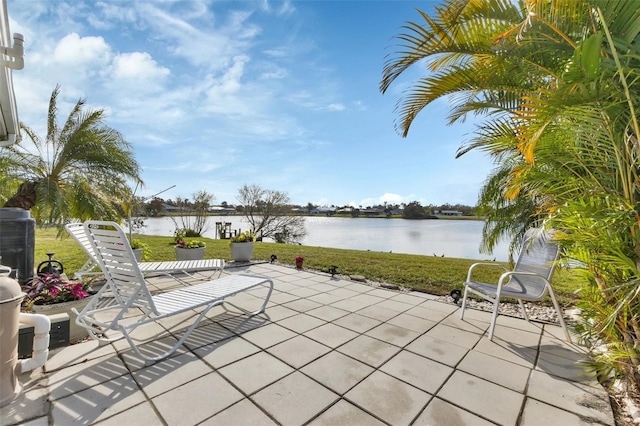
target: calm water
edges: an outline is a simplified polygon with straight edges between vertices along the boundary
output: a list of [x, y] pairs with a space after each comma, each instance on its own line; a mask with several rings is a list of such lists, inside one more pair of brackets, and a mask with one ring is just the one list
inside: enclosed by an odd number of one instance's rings
[[[503, 243], [498, 246], [492, 255], [483, 254], [479, 252], [483, 222], [468, 220], [419, 220], [323, 217], [306, 217], [307, 235], [301, 243], [305, 245], [337, 248], [426, 255], [474, 259], [494, 259], [504, 261], [508, 259], [508, 243]], [[138, 232], [142, 234], [172, 236], [176, 227], [170, 217], [144, 219], [146, 226]], [[209, 229], [203, 236], [216, 238], [215, 226], [216, 222], [231, 222], [231, 228], [247, 230], [247, 223], [239, 216], [210, 216], [208, 223]]]

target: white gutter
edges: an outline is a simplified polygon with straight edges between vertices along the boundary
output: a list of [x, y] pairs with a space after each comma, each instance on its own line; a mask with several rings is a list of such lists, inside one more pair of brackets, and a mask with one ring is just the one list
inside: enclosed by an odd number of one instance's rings
[[0, 147], [8, 146], [16, 142], [19, 134], [19, 123], [11, 70], [14, 69], [19, 70], [24, 67], [24, 39], [22, 35], [16, 33], [13, 37], [13, 47], [10, 47], [10, 36], [9, 23], [6, 0], [0, 0], [0, 114]]

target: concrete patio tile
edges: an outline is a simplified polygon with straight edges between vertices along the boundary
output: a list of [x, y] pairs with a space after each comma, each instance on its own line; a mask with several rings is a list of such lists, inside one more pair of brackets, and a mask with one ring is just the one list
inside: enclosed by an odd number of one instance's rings
[[367, 331], [377, 326], [383, 322], [374, 319], [354, 313], [345, 316], [333, 321], [333, 323], [349, 329], [354, 331], [358, 333], [362, 333]]
[[411, 308], [415, 306], [415, 305], [408, 304], [403, 302], [392, 299], [387, 299], [377, 304], [376, 303], [375, 307], [380, 307], [394, 311], [400, 313], [404, 312]]
[[588, 352], [587, 348], [574, 343], [567, 342], [564, 338], [560, 339], [552, 337], [545, 333], [542, 334], [539, 349], [541, 353], [548, 353], [577, 361], [587, 356]]
[[403, 313], [389, 320], [387, 323], [408, 329], [421, 334], [429, 330], [434, 327], [437, 323], [433, 321], [417, 317], [404, 313]]
[[307, 314], [329, 322], [349, 314], [349, 312], [332, 306], [321, 306], [321, 307], [305, 312]]
[[319, 294], [319, 291], [312, 289], [308, 287], [300, 287], [296, 289], [289, 290], [288, 293], [292, 294], [301, 298], [308, 298], [311, 296]]
[[68, 395], [114, 379], [129, 373], [122, 361], [116, 356], [108, 356], [89, 360], [85, 363], [75, 364], [68, 367], [59, 369], [48, 375], [48, 384], [51, 400], [62, 398]]
[[321, 282], [316, 283], [308, 285], [308, 287], [320, 292], [325, 293], [337, 289], [340, 284], [340, 281], [336, 279], [332, 279], [331, 277], [327, 277], [328, 279]]
[[320, 357], [330, 351], [330, 348], [304, 336], [300, 335], [272, 347], [267, 350], [269, 353], [295, 368], [299, 368]]
[[[484, 322], [488, 325], [490, 324], [491, 320], [492, 313], [490, 312], [471, 308], [467, 306], [464, 312], [464, 320], [471, 320]], [[461, 307], [454, 312], [453, 316], [460, 318]]]
[[207, 323], [207, 324], [197, 327], [188, 337], [185, 341], [184, 344], [191, 349], [193, 349], [213, 343], [223, 340], [235, 335], [233, 332], [217, 323]]
[[385, 289], [378, 288], [374, 288], [374, 289], [367, 292], [367, 295], [379, 297], [385, 299], [391, 298], [392, 297], [398, 294], [397, 292]]
[[53, 425], [65, 425], [74, 423], [85, 424], [92, 424], [124, 411], [132, 407], [145, 402], [144, 396], [131, 376], [125, 375], [69, 395], [64, 398], [53, 401], [50, 416]]
[[538, 334], [538, 335], [542, 334], [544, 324], [542, 323], [531, 321], [527, 321], [521, 317], [516, 317], [508, 315], [498, 315], [496, 322], [496, 331], [502, 327], [506, 327], [515, 329], [521, 331], [526, 331], [532, 333]]
[[345, 328], [329, 323], [305, 332], [304, 335], [308, 337], [332, 348], [335, 348], [358, 336], [359, 334]]
[[375, 370], [373, 368], [361, 362], [335, 351], [332, 351], [321, 358], [307, 365], [300, 370], [301, 371], [340, 395], [342, 395]]
[[18, 424], [23, 425], [27, 419], [32, 419], [43, 415], [45, 420], [44, 425], [48, 425], [47, 416], [49, 412], [50, 406], [49, 396], [45, 384], [33, 387], [28, 387], [23, 378], [25, 374], [20, 375], [19, 380], [23, 385], [22, 391], [15, 400], [0, 409], [0, 425], [7, 425]]
[[380, 321], [387, 321], [400, 314], [396, 311], [376, 306], [378, 305], [372, 305], [374, 306], [369, 306], [362, 309], [356, 312], [360, 315], [366, 316]]
[[299, 299], [299, 297], [289, 293], [283, 292], [274, 292], [270, 298], [270, 303], [283, 304], [284, 304], [291, 301]]
[[190, 353], [167, 359], [161, 361], [132, 373], [132, 376], [149, 397], [154, 397], [182, 385], [199, 377], [209, 374], [212, 370], [212, 368]]
[[524, 395], [460, 371], [456, 371], [437, 394], [438, 397], [497, 423], [507, 425], [515, 425], [524, 399]]
[[202, 426], [236, 426], [240, 425], [263, 426], [274, 426], [277, 424], [248, 399], [244, 399], [230, 407], [201, 423]]
[[290, 302], [286, 303], [282, 305], [290, 309], [292, 309], [298, 312], [306, 312], [313, 309], [320, 307], [322, 304], [308, 300], [304, 299], [300, 299]]
[[[339, 287], [338, 289], [332, 290], [326, 293], [345, 299], [350, 298], [360, 295], [360, 292], [355, 291], [344, 287]], [[377, 297], [377, 301], [381, 301]]]
[[514, 363], [533, 369], [537, 355], [537, 348], [524, 347], [506, 342], [496, 338], [492, 341], [483, 336], [473, 349], [479, 352]]
[[448, 342], [425, 335], [423, 335], [408, 345], [405, 349], [428, 358], [442, 363], [452, 367], [456, 366], [459, 362], [467, 353], [468, 349]]
[[517, 392], [524, 393], [531, 369], [473, 350], [470, 350], [457, 367], [460, 370], [482, 378], [513, 390]]
[[97, 341], [93, 340], [51, 350], [50, 351], [45, 366], [45, 371], [50, 372], [61, 368], [65, 368], [78, 363], [83, 363], [88, 360], [110, 356], [115, 356], [116, 352], [112, 345], [99, 346]]
[[297, 334], [289, 330], [274, 323], [255, 329], [242, 334], [243, 338], [264, 349], [294, 337]]
[[130, 425], [153, 424], [159, 424], [163, 422], [158, 416], [150, 402], [145, 402], [135, 406], [117, 414], [99, 423], [101, 425], [109, 426], [111, 425], [115, 426]]
[[387, 299], [380, 297], [379, 297], [366, 293], [357, 293], [354, 297], [350, 297], [350, 299], [354, 299], [369, 306], [377, 304]]
[[343, 299], [337, 296], [326, 293], [320, 293], [315, 295], [307, 298], [310, 300], [325, 305], [329, 305], [336, 302], [343, 300]]
[[465, 311], [465, 316], [464, 320], [460, 319], [459, 315], [454, 314], [450, 315], [442, 320], [440, 324], [481, 335], [483, 335], [489, 327], [490, 324], [487, 322], [475, 320], [466, 315], [468, 311]]
[[[146, 356], [158, 356], [164, 353], [177, 343], [177, 339], [172, 336], [168, 336], [158, 340], [149, 341], [141, 345], [138, 345], [138, 349]], [[137, 355], [129, 345], [118, 351], [120, 357], [124, 362], [128, 370], [132, 372], [136, 371], [147, 366], [144, 359]], [[187, 348], [180, 344], [176, 350], [168, 359], [189, 353]]]
[[337, 302], [334, 302], [331, 306], [351, 312], [355, 312], [368, 306], [370, 304], [363, 301], [359, 301], [357, 297], [355, 298], [344, 299]]
[[436, 322], [439, 322], [451, 314], [449, 313], [434, 309], [430, 309], [430, 305], [421, 304], [421, 305], [417, 306], [410, 309], [403, 313], [420, 318]]
[[277, 322], [281, 326], [294, 331], [298, 333], [303, 333], [307, 331], [320, 326], [326, 324], [326, 322], [318, 318], [305, 314], [300, 313]]
[[535, 369], [561, 378], [579, 382], [592, 382], [596, 380], [594, 373], [586, 370], [586, 365], [582, 362], [586, 361], [586, 356], [578, 353], [573, 360], [567, 357], [561, 356], [546, 352], [540, 352]]
[[337, 350], [342, 353], [348, 355], [369, 365], [374, 367], [378, 367], [384, 363], [400, 351], [399, 347], [390, 344], [364, 335], [361, 335], [355, 339], [340, 346]]
[[442, 302], [435, 300], [428, 300], [418, 306], [431, 310], [438, 311], [448, 314], [450, 314], [458, 310], [460, 308], [454, 304], [450, 304]]
[[413, 426], [434, 426], [438, 425], [455, 426], [465, 426], [469, 425], [478, 426], [490, 426], [494, 424], [475, 415], [438, 398], [433, 398], [413, 424]]
[[294, 370], [289, 366], [266, 352], [260, 352], [239, 361], [221, 368], [217, 371], [224, 376], [245, 393], [250, 394], [280, 379]]
[[520, 425], [525, 426], [551, 425], [553, 424], [567, 426], [586, 426], [594, 423], [584, 421], [577, 415], [533, 399], [527, 397]]
[[267, 308], [263, 314], [266, 318], [274, 322], [276, 322], [282, 319], [290, 317], [298, 314], [298, 311], [289, 308], [283, 305], [278, 305], [271, 308]]
[[236, 361], [254, 354], [262, 350], [254, 345], [239, 337], [231, 337], [231, 338], [195, 349], [194, 353], [200, 357], [210, 365], [217, 369]]
[[535, 399], [576, 414], [582, 417], [591, 418], [605, 424], [611, 424], [613, 417], [608, 395], [606, 391], [599, 384], [589, 385], [566, 380], [559, 378], [534, 370], [531, 375], [527, 392], [528, 396]]
[[540, 339], [541, 337], [539, 331], [538, 333], [522, 330], [518, 330], [513, 328], [496, 326], [493, 339], [495, 342], [500, 343], [504, 342], [506, 344], [521, 346], [521, 347], [536, 348], [539, 346]]
[[409, 293], [400, 293], [392, 296], [390, 300], [396, 301], [408, 304], [415, 306], [422, 304], [426, 300], [422, 293], [411, 292]]
[[239, 400], [243, 399], [243, 395], [239, 392], [218, 374], [214, 372], [187, 383], [169, 392], [163, 394], [152, 399], [152, 401], [166, 422], [171, 425], [194, 425], [210, 417], [214, 414], [228, 407]]
[[474, 347], [481, 337], [480, 335], [452, 327], [440, 324], [439, 324], [427, 331], [426, 335], [438, 339], [470, 349]]
[[430, 399], [430, 395], [380, 371], [376, 371], [346, 394], [345, 398], [381, 419], [393, 425], [407, 425], [417, 416]]
[[312, 426], [361, 425], [374, 426], [384, 426], [385, 424], [366, 412], [344, 400], [340, 400], [319, 416], [307, 425]]
[[405, 346], [417, 338], [421, 334], [392, 324], [384, 323], [372, 329], [365, 333], [367, 335], [397, 346], [401, 347]]
[[454, 369], [445, 365], [407, 351], [401, 351], [379, 369], [382, 371], [429, 393], [434, 394], [454, 371]]
[[265, 315], [261, 315], [248, 316], [246, 315], [227, 315], [218, 319], [217, 322], [224, 327], [238, 335], [240, 335], [268, 324], [272, 321]]
[[289, 375], [257, 393], [250, 398], [258, 405], [273, 416], [279, 423], [285, 426], [290, 425], [300, 425], [308, 421], [336, 401], [339, 396], [299, 372]]

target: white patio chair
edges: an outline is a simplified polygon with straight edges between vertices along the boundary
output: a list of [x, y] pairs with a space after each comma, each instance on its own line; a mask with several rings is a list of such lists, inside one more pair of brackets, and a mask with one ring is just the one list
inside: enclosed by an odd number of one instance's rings
[[[217, 273], [220, 277], [224, 269], [225, 263], [224, 259], [203, 259], [201, 260], [167, 261], [155, 262], [138, 262], [138, 265], [143, 274], [147, 275], [155, 273], [169, 276], [177, 280], [186, 285], [188, 283], [175, 274], [182, 273], [194, 279], [202, 280], [202, 278], [194, 276], [192, 272], [213, 271], [206, 279], [210, 279]], [[101, 274], [101, 271], [95, 271], [98, 266], [96, 255], [89, 242], [83, 223], [70, 223], [64, 226], [67, 231], [71, 236], [84, 250], [88, 256], [88, 260], [85, 263], [73, 276], [74, 279], [79, 279], [86, 275], [92, 275]]]
[[[87, 221], [84, 226], [87, 238], [95, 254], [98, 263], [106, 277], [107, 282], [97, 294], [81, 312], [74, 311], [77, 315], [76, 324], [88, 330], [90, 336], [102, 344], [125, 338], [136, 354], [150, 364], [169, 356], [180, 346], [197, 326], [211, 308], [224, 303], [230, 304], [245, 313], [255, 315], [264, 312], [272, 292], [274, 283], [269, 277], [240, 274], [229, 275], [207, 282], [155, 295], [151, 294], [123, 230], [115, 222]], [[159, 356], [146, 356], [139, 349], [130, 334], [140, 326], [195, 309], [197, 317], [174, 346]], [[269, 289], [260, 308], [254, 312], [250, 312], [229, 302], [227, 299], [239, 293], [263, 285], [268, 285]], [[130, 310], [140, 309], [141, 315], [131, 319]]]
[[[467, 278], [464, 284], [464, 292], [461, 311], [461, 320], [464, 316], [468, 292], [475, 294], [494, 304], [489, 333], [489, 340], [493, 339], [494, 331], [501, 297], [517, 298], [524, 317], [528, 322], [529, 320], [522, 300], [535, 301], [542, 299], [548, 291], [561, 325], [564, 331], [567, 341], [571, 342], [571, 338], [550, 282], [559, 253], [559, 246], [552, 241], [549, 233], [533, 227], [526, 232], [522, 249], [513, 271], [499, 264], [493, 263], [475, 263], [469, 268]], [[481, 267], [500, 267], [506, 271], [501, 275], [497, 284], [493, 284], [475, 281], [472, 276], [475, 269]]]

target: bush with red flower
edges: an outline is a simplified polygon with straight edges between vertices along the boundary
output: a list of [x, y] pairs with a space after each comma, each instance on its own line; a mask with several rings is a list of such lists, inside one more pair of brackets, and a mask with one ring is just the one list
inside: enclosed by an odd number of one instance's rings
[[39, 305], [47, 305], [77, 300], [84, 299], [90, 295], [88, 283], [76, 282], [70, 282], [58, 275], [46, 273], [41, 275], [32, 277], [22, 286], [22, 290], [26, 293], [24, 304], [28, 307], [34, 304]]

